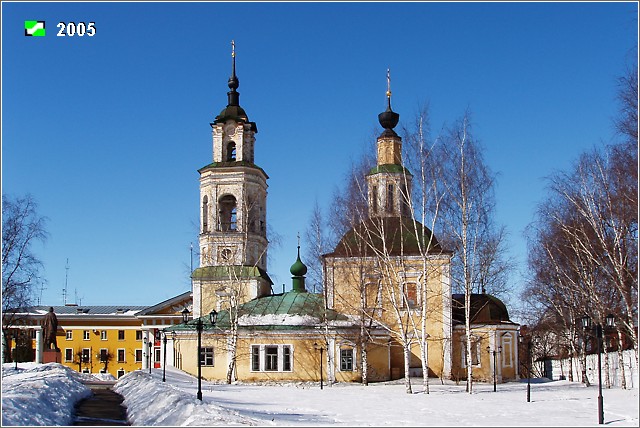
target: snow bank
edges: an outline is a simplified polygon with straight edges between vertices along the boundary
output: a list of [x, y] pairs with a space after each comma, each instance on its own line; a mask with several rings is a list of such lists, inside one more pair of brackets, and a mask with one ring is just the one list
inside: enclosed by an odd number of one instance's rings
[[35, 426], [70, 425], [73, 421], [73, 417], [75, 405], [78, 401], [91, 395], [91, 390], [81, 382], [82, 376], [78, 373], [58, 363], [20, 365], [16, 371], [12, 362], [2, 365], [2, 426], [21, 426], [28, 425]]
[[238, 323], [243, 326], [260, 325], [298, 325], [313, 326], [318, 325], [319, 320], [313, 316], [305, 315], [275, 314], [268, 314], [266, 315], [243, 315], [238, 319]]
[[[258, 425], [255, 420], [241, 416], [238, 412], [223, 408], [212, 403], [207, 399], [201, 402], [192, 394], [187, 395], [184, 391], [162, 382], [143, 371], [133, 371], [121, 377], [113, 389], [124, 397], [124, 404], [127, 408], [128, 419], [132, 425], [157, 426], [171, 426]], [[150, 405], [149, 397], [154, 397]]]

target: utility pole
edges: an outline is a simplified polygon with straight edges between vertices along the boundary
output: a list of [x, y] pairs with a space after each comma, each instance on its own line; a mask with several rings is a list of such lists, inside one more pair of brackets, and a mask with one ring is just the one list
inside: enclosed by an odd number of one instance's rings
[[65, 277], [65, 284], [63, 290], [63, 304], [66, 305], [67, 303], [67, 290], [68, 278], [69, 264], [69, 260], [67, 257], [66, 261], [65, 272], [66, 270]]

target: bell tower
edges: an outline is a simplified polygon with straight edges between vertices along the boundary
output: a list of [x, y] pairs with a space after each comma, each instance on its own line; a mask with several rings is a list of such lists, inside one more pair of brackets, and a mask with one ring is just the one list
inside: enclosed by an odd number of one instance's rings
[[377, 165], [367, 174], [369, 217], [391, 217], [410, 216], [408, 201], [411, 197], [411, 185], [412, 175], [402, 164], [402, 140], [393, 129], [398, 124], [399, 114], [391, 110], [390, 70], [387, 70], [387, 109], [378, 115], [379, 122], [384, 130], [377, 139]]
[[[255, 123], [250, 121], [245, 111], [239, 104], [239, 80], [236, 74], [235, 44], [232, 40], [232, 69], [228, 84], [228, 104], [215, 118], [211, 124], [213, 158], [211, 163], [198, 170], [200, 174], [200, 233], [199, 237], [200, 267], [192, 272], [194, 307], [194, 315], [198, 315], [200, 308], [205, 314], [212, 309], [224, 309], [224, 296], [229, 297], [231, 303], [240, 300], [248, 300], [270, 293], [271, 281], [266, 273], [267, 265], [266, 209], [267, 181], [268, 177], [264, 170], [255, 164], [254, 155], [255, 135], [258, 131]], [[229, 293], [236, 294], [232, 301]], [[229, 289], [241, 287], [242, 291]]]

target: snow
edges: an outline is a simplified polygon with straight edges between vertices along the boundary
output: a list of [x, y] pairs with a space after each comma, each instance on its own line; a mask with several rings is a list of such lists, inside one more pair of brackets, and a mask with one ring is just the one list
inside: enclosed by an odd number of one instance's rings
[[[259, 385], [239, 382], [231, 385], [202, 381], [203, 402], [196, 399], [197, 379], [179, 370], [167, 367], [166, 382], [162, 383], [162, 369], [154, 369], [151, 375], [146, 370], [128, 373], [117, 382], [114, 389], [124, 396], [130, 421], [134, 426], [324, 426], [329, 425], [354, 426], [597, 426], [597, 386], [585, 387], [579, 383], [564, 381], [531, 382], [531, 403], [526, 402], [526, 380], [497, 385], [497, 391], [493, 393], [493, 384], [474, 383], [474, 394], [465, 393], [465, 384], [431, 379], [429, 395], [422, 392], [421, 379], [413, 379], [413, 394], [407, 394], [401, 381], [371, 384], [365, 387], [359, 384], [337, 384], [320, 389], [318, 383], [297, 382]], [[88, 396], [88, 390], [80, 381], [89, 377], [54, 363], [44, 364], [22, 363], [16, 373], [12, 364], [3, 364], [2, 393], [2, 425], [69, 425], [74, 402]], [[603, 388], [605, 424], [612, 426], [638, 426], [638, 388], [626, 390]]]
[[312, 316], [307, 315], [285, 314], [268, 314], [264, 315], [244, 315], [238, 318], [238, 323], [241, 325], [303, 325], [314, 326], [318, 325], [318, 319]]

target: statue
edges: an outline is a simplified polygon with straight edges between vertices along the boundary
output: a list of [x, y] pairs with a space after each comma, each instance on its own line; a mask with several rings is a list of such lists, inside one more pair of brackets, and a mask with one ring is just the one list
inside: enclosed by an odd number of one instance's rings
[[58, 321], [54, 311], [53, 307], [49, 307], [49, 312], [45, 315], [43, 323], [44, 337], [44, 349], [46, 350], [51, 349], [51, 344], [57, 352], [59, 350], [57, 343], [56, 334], [58, 326]]

